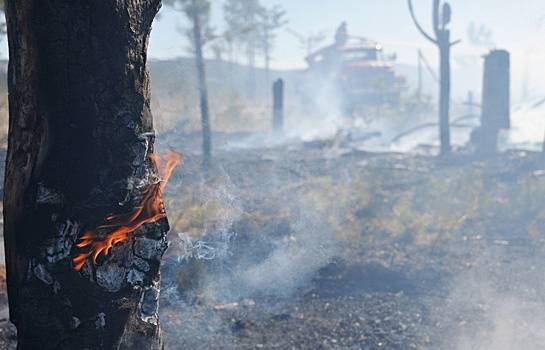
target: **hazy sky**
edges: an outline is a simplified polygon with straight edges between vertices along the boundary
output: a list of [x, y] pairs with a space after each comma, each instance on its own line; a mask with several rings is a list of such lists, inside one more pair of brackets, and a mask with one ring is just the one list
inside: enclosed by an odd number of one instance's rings
[[[455, 58], [461, 62], [470, 58], [477, 58], [487, 52], [488, 47], [476, 47], [467, 41], [467, 30], [471, 22], [483, 24], [493, 32], [493, 40], [496, 47], [510, 50], [512, 54], [514, 87], [521, 86], [525, 76], [529, 76], [529, 88], [533, 90], [537, 89], [545, 91], [545, 69], [542, 64], [545, 60], [545, 0], [451, 0], [453, 11], [452, 36], [465, 41], [454, 49]], [[417, 32], [409, 16], [406, 0], [260, 0], [265, 7], [280, 3], [287, 11], [288, 27], [302, 34], [324, 31], [328, 34], [328, 41], [331, 41], [336, 27], [344, 20], [348, 22], [349, 32], [354, 35], [363, 36], [376, 40], [382, 43], [386, 51], [397, 52], [400, 63], [416, 64], [416, 48], [422, 48], [433, 65], [436, 61], [436, 49]], [[180, 15], [165, 7], [161, 12], [160, 20], [155, 23], [151, 41], [150, 54], [151, 58], [170, 58], [187, 54], [187, 44], [176, 29], [188, 25]], [[305, 50], [301, 46], [297, 39], [283, 29], [278, 36], [273, 65], [278, 68], [297, 68], [304, 67]], [[431, 0], [414, 0], [417, 13], [423, 26], [431, 31]], [[213, 0], [212, 17], [213, 26], [221, 31], [223, 24], [221, 9], [223, 0]]]

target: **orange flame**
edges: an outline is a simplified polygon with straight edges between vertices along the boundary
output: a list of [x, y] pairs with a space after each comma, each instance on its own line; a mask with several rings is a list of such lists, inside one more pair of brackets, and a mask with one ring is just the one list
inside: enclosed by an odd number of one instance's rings
[[[113, 246], [120, 243], [126, 242], [130, 239], [130, 235], [145, 224], [154, 223], [166, 217], [162, 198], [165, 187], [174, 170], [181, 162], [181, 156], [175, 152], [169, 150], [165, 156], [166, 164], [162, 167], [162, 159], [157, 155], [151, 153], [150, 158], [158, 170], [161, 180], [154, 184], [148, 185], [143, 192], [143, 198], [139, 206], [135, 207], [133, 211], [129, 213], [117, 215], [110, 215], [105, 218], [105, 223], [94, 230], [88, 230], [81, 236], [76, 246], [79, 248], [88, 248], [86, 252], [80, 254], [73, 259], [74, 269], [80, 271], [88, 257], [92, 257], [94, 263], [97, 264], [97, 259], [101, 254], [108, 255]], [[102, 238], [98, 236], [98, 230], [111, 229], [112, 231]]]

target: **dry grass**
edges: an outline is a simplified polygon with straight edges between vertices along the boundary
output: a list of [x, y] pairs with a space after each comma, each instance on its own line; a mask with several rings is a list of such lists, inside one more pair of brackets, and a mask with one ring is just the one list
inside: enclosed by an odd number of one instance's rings
[[[509, 236], [516, 233], [533, 238], [545, 238], [545, 177], [536, 176], [531, 173], [507, 175], [507, 180], [489, 170], [481, 164], [472, 164], [438, 170], [425, 162], [415, 167], [399, 170], [394, 170], [371, 166], [363, 169], [356, 169], [341, 177], [336, 172], [320, 171], [321, 175], [312, 175], [312, 170], [302, 178], [294, 178], [290, 181], [277, 181], [274, 186], [267, 187], [259, 180], [270, 175], [267, 168], [255, 163], [243, 171], [247, 180], [230, 188], [240, 201], [237, 207], [217, 193], [223, 184], [219, 181], [211, 185], [185, 183], [178, 195], [170, 198], [169, 213], [173, 225], [178, 232], [189, 232], [192, 237], [202, 237], [230, 219], [239, 227], [253, 233], [269, 232], [271, 227], [282, 227], [282, 223], [293, 224], [300, 219], [301, 209], [310, 210], [321, 223], [332, 228], [337, 238], [351, 245], [365, 246], [372, 240], [382, 239], [386, 241], [409, 240], [419, 245], [433, 245], [439, 240], [448, 240], [456, 237], [489, 234], [499, 237]], [[311, 166], [324, 167], [329, 166], [324, 163]], [[350, 168], [355, 165], [346, 163], [345, 167]], [[284, 168], [286, 172], [290, 171], [289, 166]], [[290, 178], [286, 173], [282, 178]]]

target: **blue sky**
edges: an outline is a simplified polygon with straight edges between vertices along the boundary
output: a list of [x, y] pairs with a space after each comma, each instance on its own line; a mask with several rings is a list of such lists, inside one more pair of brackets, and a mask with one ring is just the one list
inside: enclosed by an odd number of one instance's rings
[[[408, 11], [406, 0], [260, 0], [265, 7], [280, 3], [287, 11], [288, 27], [303, 34], [325, 31], [328, 35], [328, 42], [332, 38], [335, 28], [344, 20], [348, 22], [349, 30], [351, 34], [367, 37], [381, 42], [387, 51], [396, 52], [401, 63], [415, 64], [417, 48], [421, 48], [433, 65], [436, 61], [436, 49], [418, 34], [411, 21]], [[545, 89], [545, 68], [542, 68], [545, 61], [545, 0], [450, 0], [453, 9], [452, 36], [465, 41], [454, 49], [455, 59], [477, 58], [486, 53], [488, 48], [472, 46], [467, 40], [467, 28], [471, 22], [483, 24], [493, 32], [493, 38], [497, 47], [508, 49], [512, 53], [514, 84], [522, 84], [523, 76], [529, 76], [536, 89]], [[176, 29], [187, 24], [180, 15], [165, 7], [161, 11], [161, 17], [154, 25], [150, 48], [150, 57], [159, 59], [187, 55], [187, 44]], [[283, 29], [278, 36], [277, 45], [274, 55], [273, 66], [279, 68], [304, 68], [304, 51], [297, 40]], [[419, 17], [424, 27], [430, 29], [431, 19], [431, 0], [413, 0]], [[223, 26], [221, 9], [223, 0], [212, 0], [212, 18], [213, 26], [221, 30]]]

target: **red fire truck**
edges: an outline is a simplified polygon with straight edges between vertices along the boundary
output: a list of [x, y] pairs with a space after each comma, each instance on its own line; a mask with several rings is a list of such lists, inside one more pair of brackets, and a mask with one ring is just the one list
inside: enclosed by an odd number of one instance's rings
[[385, 57], [382, 46], [376, 42], [357, 37], [350, 37], [341, 31], [342, 26], [337, 32], [335, 44], [323, 48], [309, 55], [306, 59], [309, 66], [308, 71], [312, 78], [333, 83], [346, 108], [352, 110], [360, 106], [397, 105], [400, 100], [400, 93], [405, 83], [405, 79], [397, 74], [392, 67], [396, 56]]

